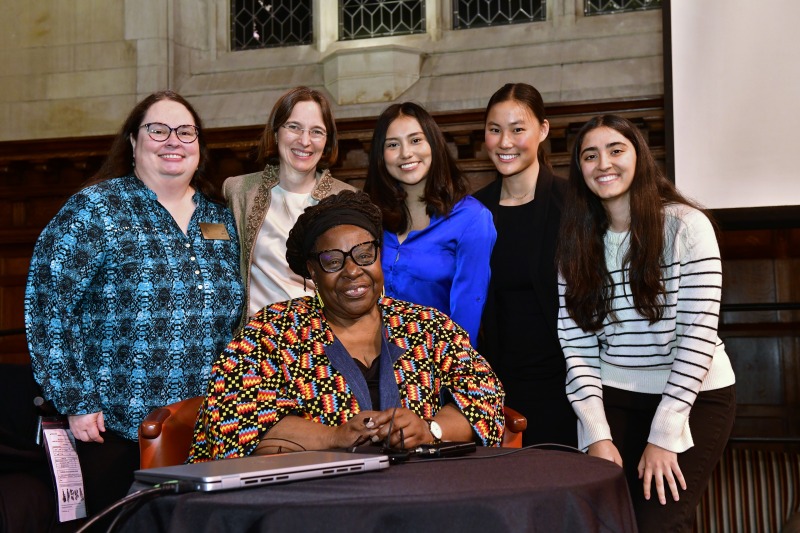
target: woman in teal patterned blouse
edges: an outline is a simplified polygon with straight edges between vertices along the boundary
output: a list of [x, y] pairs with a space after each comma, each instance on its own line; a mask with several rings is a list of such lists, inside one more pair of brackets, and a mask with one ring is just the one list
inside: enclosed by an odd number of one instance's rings
[[492, 369], [472, 347], [464, 329], [436, 309], [382, 297], [383, 277], [380, 261], [381, 213], [365, 193], [346, 191], [327, 197], [301, 214], [287, 241], [287, 261], [294, 272], [315, 284], [317, 294], [270, 305], [261, 310], [237, 335], [213, 365], [208, 394], [199, 419], [190, 461], [200, 461], [290, 450], [340, 448], [389, 439], [391, 446], [409, 448], [438, 440], [472, 440], [487, 446], [499, 445], [503, 429], [503, 390]]
[[125, 495], [139, 462], [136, 428], [146, 414], [158, 407], [203, 393], [213, 360], [231, 338], [241, 310], [242, 290], [238, 267], [239, 248], [232, 214], [219, 202], [212, 183], [205, 177], [207, 150], [200, 119], [189, 103], [177, 94], [166, 91], [148, 96], [133, 109], [115, 140], [107, 160], [90, 185], [71, 197], [42, 233], [34, 250], [26, 289], [25, 321], [34, 374], [45, 395], [68, 420], [77, 445], [90, 515]]

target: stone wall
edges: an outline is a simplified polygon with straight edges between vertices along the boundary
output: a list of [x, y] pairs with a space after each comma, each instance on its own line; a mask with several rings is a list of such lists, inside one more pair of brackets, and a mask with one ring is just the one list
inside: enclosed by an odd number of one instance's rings
[[524, 81], [538, 86], [548, 104], [657, 96], [663, 92], [661, 10], [583, 17], [583, 0], [549, 0], [545, 22], [451, 31], [451, 0], [426, 0], [427, 34], [337, 42], [337, 1], [314, 0], [315, 45], [236, 52], [229, 52], [229, 0], [5, 0], [0, 35], [0, 120], [5, 126], [0, 132], [0, 141], [113, 134], [136, 101], [153, 91], [172, 87], [195, 103], [209, 128], [262, 124], [276, 98], [288, 88], [302, 84], [329, 91], [338, 118], [375, 116], [391, 101], [416, 100], [435, 112], [481, 109], [495, 89], [509, 81]]

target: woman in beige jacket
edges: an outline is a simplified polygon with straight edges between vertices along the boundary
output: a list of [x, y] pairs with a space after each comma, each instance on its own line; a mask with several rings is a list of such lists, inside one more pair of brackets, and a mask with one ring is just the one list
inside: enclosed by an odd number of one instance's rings
[[305, 87], [295, 87], [281, 96], [272, 109], [259, 143], [259, 160], [266, 163], [264, 171], [229, 178], [224, 182], [223, 193], [235, 217], [241, 249], [240, 267], [245, 289], [243, 323], [266, 305], [302, 296], [310, 289], [302, 278], [291, 271], [285, 258], [287, 234], [306, 207], [314, 205], [327, 196], [352, 187], [332, 177], [328, 167], [335, 162], [337, 155], [336, 127], [328, 100], [321, 92]]

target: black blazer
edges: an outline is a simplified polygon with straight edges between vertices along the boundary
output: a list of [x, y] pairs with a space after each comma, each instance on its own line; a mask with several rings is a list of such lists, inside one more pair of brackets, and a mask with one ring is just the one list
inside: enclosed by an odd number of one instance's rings
[[[538, 210], [534, 224], [539, 228], [531, 245], [540, 259], [530, 273], [537, 299], [546, 318], [546, 324], [557, 342], [558, 295], [556, 262], [555, 257], [567, 181], [555, 176], [543, 164], [540, 168], [534, 195], [542, 205], [542, 209]], [[489, 285], [478, 343], [478, 348], [481, 354], [486, 356], [491, 360], [499, 355], [500, 345], [494, 282], [493, 278]], [[472, 195], [482, 202], [495, 216], [499, 205], [503, 177], [499, 175], [495, 181]]]

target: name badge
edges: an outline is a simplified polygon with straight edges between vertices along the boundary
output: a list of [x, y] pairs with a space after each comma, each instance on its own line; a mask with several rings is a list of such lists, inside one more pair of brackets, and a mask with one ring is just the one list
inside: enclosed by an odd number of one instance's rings
[[199, 224], [203, 237], [207, 240], [231, 240], [225, 225], [220, 223], [201, 223]]

